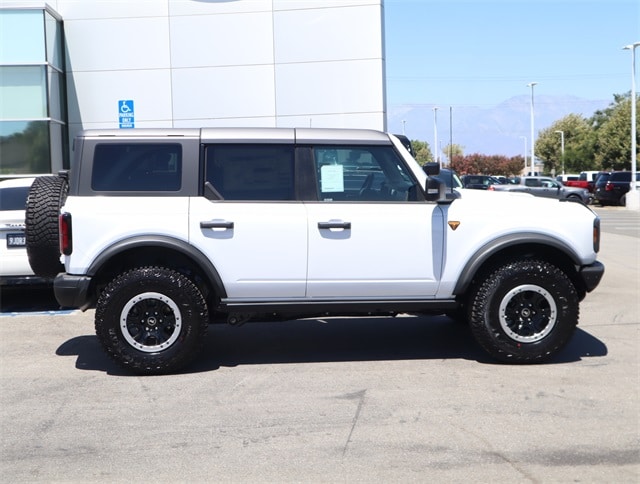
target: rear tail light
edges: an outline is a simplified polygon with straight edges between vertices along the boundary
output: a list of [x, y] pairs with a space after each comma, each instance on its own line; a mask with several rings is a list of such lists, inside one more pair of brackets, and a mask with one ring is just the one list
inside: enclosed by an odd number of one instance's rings
[[66, 256], [71, 255], [73, 247], [72, 246], [72, 219], [71, 214], [64, 212], [59, 217], [59, 227], [60, 249], [61, 253]]
[[605, 186], [605, 191], [612, 191], [614, 189], [614, 185], [610, 182], [607, 182]]
[[594, 220], [593, 227], [593, 247], [595, 253], [599, 252], [600, 244], [600, 220], [597, 216]]
[[495, 191], [495, 187], [494, 189], [493, 185], [490, 185], [487, 189], [491, 191]]

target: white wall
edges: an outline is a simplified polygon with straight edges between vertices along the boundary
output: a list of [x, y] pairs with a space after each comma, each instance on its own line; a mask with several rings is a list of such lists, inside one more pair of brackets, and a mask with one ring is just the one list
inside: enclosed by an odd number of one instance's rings
[[360, 127], [384, 130], [386, 109], [384, 75], [383, 0], [127, 0], [55, 0], [47, 2], [63, 17], [66, 34], [70, 135], [83, 128], [118, 128], [118, 100], [134, 100], [135, 127], [266, 126]]

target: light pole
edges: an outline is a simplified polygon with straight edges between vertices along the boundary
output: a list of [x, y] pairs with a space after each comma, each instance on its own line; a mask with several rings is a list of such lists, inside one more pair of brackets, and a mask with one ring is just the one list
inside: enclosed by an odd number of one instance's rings
[[561, 136], [561, 174], [563, 175], [565, 174], [564, 159], [565, 150], [564, 146], [564, 131], [560, 130], [556, 130], [555, 133], [559, 133]]
[[402, 120], [402, 134], [405, 135], [405, 128], [406, 120]]
[[623, 49], [631, 51], [631, 137], [631, 178], [629, 191], [626, 196], [626, 205], [627, 209], [636, 210], [640, 210], [640, 195], [636, 189], [636, 179], [637, 167], [636, 165], [637, 159], [636, 150], [636, 104], [635, 81], [635, 49], [640, 43], [639, 41], [623, 47]]
[[437, 152], [438, 154], [437, 141], [437, 113], [438, 107], [436, 106], [437, 107], [433, 107], [434, 115], [434, 149], [433, 147], [434, 155], [434, 161], [438, 163], [438, 159]]
[[538, 84], [537, 82], [532, 82], [526, 85], [531, 88], [530, 114], [530, 127], [531, 131], [530, 135], [531, 139], [531, 175], [534, 176], [534, 154], [535, 140], [534, 135], [535, 137], [534, 126], [534, 86]]
[[526, 176], [527, 159], [526, 161], [527, 155], [527, 137], [525, 136], [520, 136], [524, 141], [524, 173]]

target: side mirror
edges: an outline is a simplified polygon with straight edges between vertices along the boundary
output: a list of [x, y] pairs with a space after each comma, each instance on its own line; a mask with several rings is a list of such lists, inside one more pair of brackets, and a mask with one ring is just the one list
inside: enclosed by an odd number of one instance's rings
[[441, 180], [433, 176], [428, 176], [425, 189], [426, 199], [428, 201], [435, 201], [442, 200], [446, 199], [446, 184]]
[[423, 171], [429, 176], [434, 176], [439, 174], [440, 172], [440, 164], [435, 162], [430, 162], [423, 165]]

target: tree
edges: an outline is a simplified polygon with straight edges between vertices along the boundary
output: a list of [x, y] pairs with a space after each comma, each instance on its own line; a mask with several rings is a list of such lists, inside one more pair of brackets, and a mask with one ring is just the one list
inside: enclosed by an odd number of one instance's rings
[[[595, 113], [593, 119], [593, 127], [595, 132], [594, 157], [600, 169], [611, 169], [615, 170], [630, 169], [631, 147], [631, 99], [630, 93], [625, 95], [614, 95], [614, 102], [606, 109]], [[640, 131], [638, 120], [636, 118], [637, 128], [637, 135]]]
[[[549, 127], [540, 131], [535, 147], [536, 156], [544, 162], [544, 172], [549, 173], [561, 173], [564, 167], [564, 172], [574, 172], [579, 173], [580, 171], [596, 169], [596, 163], [593, 151], [593, 142], [594, 138], [590, 121], [577, 114], [570, 114], [555, 122]], [[562, 157], [561, 143], [563, 135], [565, 144], [564, 161]], [[562, 135], [557, 131], [563, 131]]]
[[433, 156], [431, 148], [427, 142], [415, 140], [410, 140], [414, 151], [416, 153], [415, 158], [417, 162], [421, 165], [423, 165], [428, 162], [433, 162]]
[[465, 156], [459, 155], [453, 156], [449, 166], [461, 175], [468, 174], [488, 174], [498, 176], [512, 176], [521, 174], [524, 164], [523, 156], [518, 156], [509, 158], [502, 155], [486, 155], [476, 153]]
[[451, 162], [451, 159], [455, 156], [463, 156], [464, 152], [464, 146], [458, 144], [452, 143], [454, 144], [449, 144], [443, 147], [442, 152], [449, 162]]

